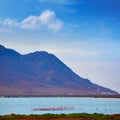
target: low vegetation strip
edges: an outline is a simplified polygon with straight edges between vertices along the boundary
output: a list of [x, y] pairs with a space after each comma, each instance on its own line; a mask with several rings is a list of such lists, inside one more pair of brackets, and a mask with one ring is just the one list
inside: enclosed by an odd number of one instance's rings
[[52, 120], [120, 120], [120, 114], [107, 115], [94, 113], [95, 114], [80, 113], [81, 114], [77, 113], [76, 113], [74, 114], [52, 114], [36, 115], [18, 115], [12, 114], [10, 115], [0, 116], [0, 120], [49, 120], [47, 119]]

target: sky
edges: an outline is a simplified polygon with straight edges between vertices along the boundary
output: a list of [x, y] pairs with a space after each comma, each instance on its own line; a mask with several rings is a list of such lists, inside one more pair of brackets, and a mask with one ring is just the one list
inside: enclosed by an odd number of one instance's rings
[[120, 0], [0, 0], [0, 43], [6, 47], [14, 49], [22, 54], [25, 54], [36, 51], [46, 51], [55, 55], [75, 72], [80, 76], [84, 78], [88, 78], [92, 82], [108, 88], [110, 88], [120, 93], [120, 32]]

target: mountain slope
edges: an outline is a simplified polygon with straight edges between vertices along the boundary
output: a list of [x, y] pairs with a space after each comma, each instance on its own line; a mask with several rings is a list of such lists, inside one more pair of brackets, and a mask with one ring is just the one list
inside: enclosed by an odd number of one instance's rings
[[68, 67], [55, 56], [44, 51], [39, 52], [39, 51], [25, 55], [22, 55], [15, 51], [11, 49], [8, 49], [1, 45], [0, 46], [0, 95], [87, 95], [108, 94], [117, 94], [117, 92], [111, 90], [98, 85], [94, 84], [88, 80], [80, 77], [76, 74]]

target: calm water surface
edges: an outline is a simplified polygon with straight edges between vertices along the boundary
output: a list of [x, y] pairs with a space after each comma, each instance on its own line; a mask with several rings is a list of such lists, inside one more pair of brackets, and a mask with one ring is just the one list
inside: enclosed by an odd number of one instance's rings
[[[84, 113], [82, 112], [89, 113], [96, 113], [112, 114], [119, 113], [120, 115], [120, 98], [90, 98], [72, 97], [32, 97], [30, 98], [0, 98], [0, 115], [4, 115], [13, 113], [18, 114], [37, 114], [54, 113], [58, 113], [56, 114], [64, 113], [68, 114], [69, 113]], [[39, 111], [34, 111], [33, 108], [57, 108], [55, 107], [60, 107], [65, 108], [63, 107], [72, 108], [74, 109], [59, 110], [55, 111], [57, 110]]]

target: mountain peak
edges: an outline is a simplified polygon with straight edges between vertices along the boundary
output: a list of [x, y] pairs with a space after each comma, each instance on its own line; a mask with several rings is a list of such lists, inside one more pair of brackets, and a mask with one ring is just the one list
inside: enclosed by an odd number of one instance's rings
[[49, 53], [45, 51], [36, 51], [34, 52], [26, 54], [29, 55], [42, 55], [40, 54], [44, 55], [48, 55]]
[[0, 50], [5, 49], [5, 47], [4, 46], [0, 44]]
[[35, 53], [47, 54], [50, 54], [46, 51], [36, 51]]
[[12, 49], [7, 48], [2, 45], [0, 45], [0, 55], [4, 55], [11, 56], [9, 55], [16, 56], [20, 55], [21, 54]]

